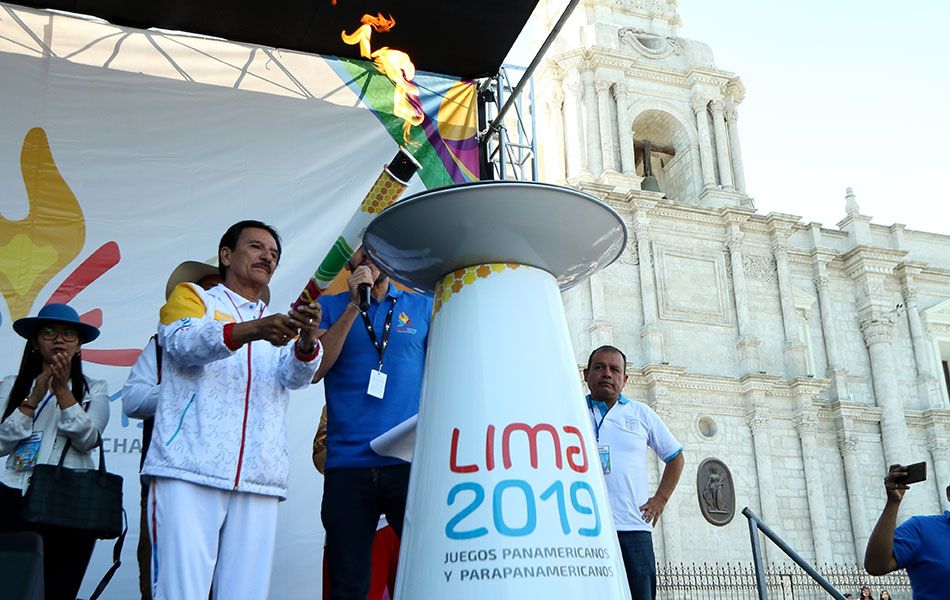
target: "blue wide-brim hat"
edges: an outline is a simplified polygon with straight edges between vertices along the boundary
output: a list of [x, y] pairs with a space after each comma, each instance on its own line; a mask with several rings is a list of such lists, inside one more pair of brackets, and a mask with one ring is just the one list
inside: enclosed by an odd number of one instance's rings
[[64, 323], [74, 326], [79, 333], [81, 343], [87, 343], [96, 339], [100, 334], [100, 330], [94, 326], [81, 322], [79, 315], [76, 310], [65, 304], [52, 303], [45, 306], [41, 309], [36, 317], [27, 317], [16, 320], [13, 324], [14, 331], [24, 338], [30, 340], [34, 339], [38, 330], [43, 324], [49, 322]]

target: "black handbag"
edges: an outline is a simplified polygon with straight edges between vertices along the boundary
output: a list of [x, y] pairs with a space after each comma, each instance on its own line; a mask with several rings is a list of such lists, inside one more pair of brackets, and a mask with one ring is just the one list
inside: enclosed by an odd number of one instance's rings
[[57, 465], [47, 464], [38, 464], [34, 466], [30, 482], [25, 495], [21, 518], [26, 521], [39, 526], [64, 527], [84, 531], [100, 539], [113, 539], [119, 537], [123, 531], [122, 498], [123, 477], [106, 471], [101, 437], [96, 444], [99, 450], [99, 464], [97, 469], [73, 469], [62, 466], [72, 440], [67, 440]]
[[122, 506], [122, 477], [106, 471], [101, 436], [96, 444], [99, 450], [99, 464], [97, 469], [72, 469], [63, 466], [65, 457], [71, 445], [71, 438], [67, 440], [57, 465], [39, 464], [34, 466], [29, 485], [23, 499], [21, 519], [40, 527], [48, 526], [69, 528], [86, 533], [100, 539], [117, 539], [113, 549], [113, 564], [100, 581], [90, 600], [98, 599], [121, 564], [120, 557], [127, 529], [125, 512]]

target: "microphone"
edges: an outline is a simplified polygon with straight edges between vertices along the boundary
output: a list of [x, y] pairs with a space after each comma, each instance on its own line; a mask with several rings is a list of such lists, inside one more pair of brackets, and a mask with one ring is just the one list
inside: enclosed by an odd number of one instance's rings
[[358, 289], [359, 307], [361, 311], [365, 312], [369, 309], [370, 305], [370, 295], [371, 285], [363, 283], [365, 284], [359, 284]]

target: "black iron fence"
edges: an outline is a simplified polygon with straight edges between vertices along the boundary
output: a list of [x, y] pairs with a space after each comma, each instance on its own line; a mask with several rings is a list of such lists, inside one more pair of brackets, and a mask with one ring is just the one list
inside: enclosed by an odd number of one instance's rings
[[[682, 600], [700, 597], [706, 600], [754, 600], [758, 598], [754, 565], [750, 563], [674, 564], [658, 566], [657, 600]], [[887, 590], [893, 600], [912, 600], [909, 580], [903, 570], [880, 577], [871, 577], [858, 565], [825, 565], [816, 569], [842, 594], [849, 593], [858, 598], [861, 587], [867, 584], [871, 589], [873, 598], [877, 600], [882, 590]], [[765, 578], [770, 599], [823, 600], [830, 597], [809, 575], [795, 564], [773, 563], [765, 566]]]

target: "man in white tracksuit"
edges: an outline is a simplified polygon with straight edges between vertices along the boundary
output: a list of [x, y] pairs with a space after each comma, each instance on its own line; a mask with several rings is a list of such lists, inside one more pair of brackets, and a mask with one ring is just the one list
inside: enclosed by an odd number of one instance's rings
[[223, 283], [206, 291], [189, 282], [177, 286], [162, 309], [157, 341], [164, 350], [163, 375], [152, 441], [142, 472], [150, 479], [149, 521], [152, 543], [153, 595], [156, 600], [207, 600], [213, 582], [214, 599], [264, 599], [268, 596], [279, 500], [286, 498], [288, 471], [285, 416], [289, 390], [308, 386], [323, 356], [315, 334], [322, 313], [315, 303], [288, 314], [272, 314], [260, 297], [280, 260], [280, 239], [274, 229], [258, 221], [243, 221], [230, 227], [219, 244], [219, 264]]

